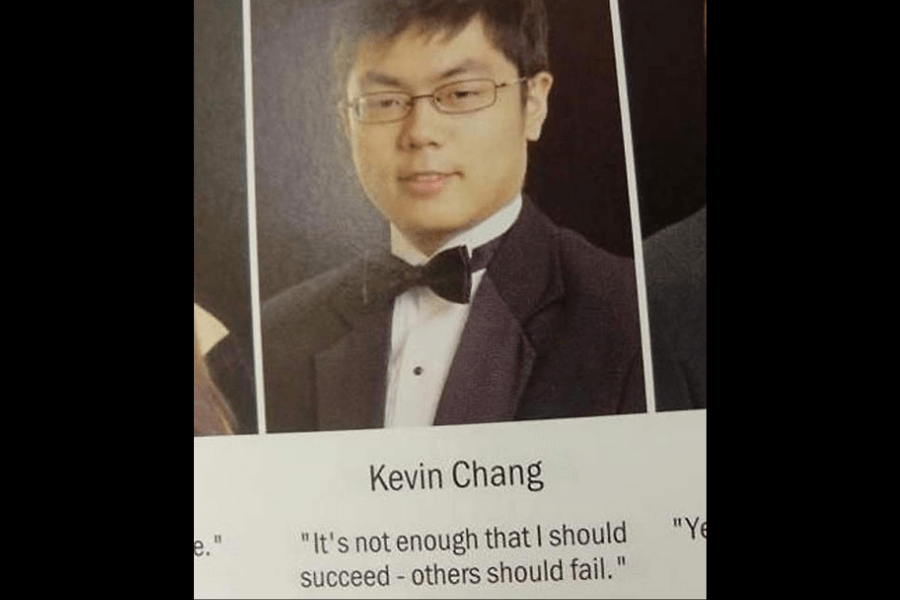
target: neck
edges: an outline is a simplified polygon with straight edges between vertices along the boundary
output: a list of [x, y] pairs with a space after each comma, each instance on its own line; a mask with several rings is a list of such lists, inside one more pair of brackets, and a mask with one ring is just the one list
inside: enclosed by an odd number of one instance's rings
[[447, 234], [434, 234], [416, 235], [412, 233], [403, 232], [404, 237], [418, 250], [429, 258], [433, 255], [455, 235], [453, 233]]
[[483, 221], [462, 231], [441, 232], [415, 231], [408, 232], [402, 231], [395, 225], [391, 225], [391, 243], [392, 253], [411, 264], [423, 264], [441, 250], [454, 246], [464, 245], [468, 247], [470, 252], [501, 235], [510, 228], [518, 216], [522, 205], [521, 195], [517, 194], [513, 199], [502, 208]]

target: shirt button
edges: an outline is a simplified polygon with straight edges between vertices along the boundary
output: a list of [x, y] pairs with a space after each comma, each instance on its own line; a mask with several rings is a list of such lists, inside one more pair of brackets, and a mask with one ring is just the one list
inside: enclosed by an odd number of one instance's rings
[[421, 375], [423, 371], [423, 369], [421, 366], [417, 366], [413, 369], [413, 373], [417, 376]]

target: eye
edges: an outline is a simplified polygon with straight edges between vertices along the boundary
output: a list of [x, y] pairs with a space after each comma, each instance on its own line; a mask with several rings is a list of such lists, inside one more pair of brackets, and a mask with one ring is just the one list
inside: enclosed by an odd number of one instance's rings
[[481, 94], [481, 90], [474, 88], [455, 88], [449, 91], [449, 99], [454, 100], [458, 100], [471, 99], [476, 97]]
[[356, 109], [357, 107], [356, 118], [364, 122], [385, 122], [403, 117], [410, 103], [410, 96], [401, 92], [380, 92], [361, 96], [357, 99]]
[[369, 97], [360, 98], [360, 104], [367, 110], [378, 110], [390, 108], [400, 103], [396, 97], [386, 96], [371, 96]]
[[453, 83], [448, 85], [437, 93], [437, 101], [447, 111], [469, 112], [490, 105], [492, 100], [493, 82], [485, 80], [473, 80]]
[[397, 98], [393, 97], [389, 97], [385, 98], [375, 99], [375, 106], [378, 108], [384, 108], [384, 109], [393, 107], [397, 106], [401, 103]]
[[402, 106], [407, 101], [405, 96], [400, 94], [387, 93], [385, 94], [376, 94], [360, 97], [360, 104], [367, 110], [380, 110], [391, 109]]

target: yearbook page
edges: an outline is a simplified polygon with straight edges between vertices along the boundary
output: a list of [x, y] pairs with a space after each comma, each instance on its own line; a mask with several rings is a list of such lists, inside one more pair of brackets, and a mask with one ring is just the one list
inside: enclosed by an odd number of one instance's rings
[[704, 0], [658, 0], [653, 2], [510, 0], [194, 0], [194, 598], [559, 598], [701, 598], [706, 596], [706, 8]]

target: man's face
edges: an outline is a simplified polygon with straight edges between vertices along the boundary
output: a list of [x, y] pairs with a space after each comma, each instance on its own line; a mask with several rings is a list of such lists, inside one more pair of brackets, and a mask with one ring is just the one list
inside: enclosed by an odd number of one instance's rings
[[[548, 73], [542, 73], [521, 85], [529, 85], [528, 101], [523, 109], [519, 84], [500, 88], [494, 105], [472, 114], [443, 114], [427, 98], [415, 100], [412, 111], [402, 120], [388, 123], [361, 123], [347, 116], [353, 156], [359, 178], [370, 200], [409, 240], [429, 255], [454, 235], [486, 219], [513, 198], [523, 185], [527, 160], [527, 140], [538, 140], [546, 111], [546, 102], [552, 79]], [[487, 38], [480, 18], [476, 17], [456, 36], [448, 40], [442, 33], [426, 37], [413, 26], [389, 42], [361, 44], [348, 83], [348, 99], [376, 92], [401, 91], [412, 95], [429, 94], [440, 85], [468, 79], [487, 78], [498, 84], [517, 81], [518, 70]]]

